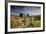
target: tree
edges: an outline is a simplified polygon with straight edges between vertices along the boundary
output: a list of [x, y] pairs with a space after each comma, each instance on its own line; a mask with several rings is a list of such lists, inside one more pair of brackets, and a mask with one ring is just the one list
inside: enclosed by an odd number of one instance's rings
[[26, 15], [29, 17], [29, 14]]
[[20, 13], [20, 17], [23, 17], [23, 15], [24, 14]]

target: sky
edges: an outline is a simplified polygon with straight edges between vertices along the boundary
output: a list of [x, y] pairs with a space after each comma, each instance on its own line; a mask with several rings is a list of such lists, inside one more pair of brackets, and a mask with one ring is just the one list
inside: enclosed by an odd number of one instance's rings
[[21, 15], [19, 14], [21, 13], [25, 14], [25, 17], [28, 13], [29, 15], [30, 16], [41, 15], [41, 8], [40, 7], [32, 6], [11, 6], [11, 15], [17, 16]]

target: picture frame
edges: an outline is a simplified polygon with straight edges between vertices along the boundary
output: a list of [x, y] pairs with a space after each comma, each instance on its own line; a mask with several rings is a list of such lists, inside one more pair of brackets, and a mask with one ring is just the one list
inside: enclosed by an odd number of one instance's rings
[[[8, 1], [7, 3], [5, 3], [5, 33], [43, 32], [42, 31], [45, 31], [45, 5], [44, 2], [27, 2], [27, 1]], [[12, 16], [15, 16], [16, 17], [17, 16], [18, 17], [17, 15], [19, 15], [19, 17], [21, 18], [21, 17], [25, 17], [24, 19], [25, 20], [24, 22], [25, 23], [25, 21], [28, 22], [28, 19], [31, 19], [31, 22], [34, 23], [34, 25], [33, 26], [31, 25], [29, 28], [27, 26], [25, 27], [24, 26], [22, 27], [22, 24], [21, 24], [21, 27], [14, 27], [14, 26], [12, 27], [13, 23], [12, 23], [12, 25], [10, 26], [10, 22], [13, 21], [11, 19], [15, 20], [13, 19], [14, 17], [12, 18]], [[39, 17], [36, 17], [36, 20], [37, 20], [37, 18], [40, 18], [38, 19], [40, 22], [39, 22], [38, 24], [35, 24], [36, 22], [35, 22], [35, 19], [34, 22], [32, 21], [33, 19], [31, 19], [33, 17], [29, 18], [29, 16], [41, 15]], [[29, 14], [26, 14], [26, 13], [28, 13], [28, 12], [25, 12], [25, 10], [29, 11]], [[24, 16], [23, 16], [23, 14], [21, 14], [19, 15], [19, 13], [24, 13]], [[34, 12], [34, 14], [33, 14], [33, 10], [37, 12]], [[40, 24], [41, 26], [38, 25], [39, 23], [42, 23]], [[21, 19], [17, 18], [19, 20], [21, 21]], [[17, 11], [19, 11], [18, 13]], [[31, 10], [32, 12], [30, 12]], [[30, 13], [32, 14], [30, 15]], [[26, 17], [28, 17], [28, 19]], [[33, 27], [35, 27], [34, 29]], [[40, 28], [37, 28], [40, 27]], [[18, 9], [18, 8], [20, 8]], [[24, 9], [26, 9], [24, 10]], [[29, 10], [30, 9], [30, 11]], [[15, 10], [13, 11], [13, 10]], [[16, 11], [14, 12], [14, 11]], [[40, 11], [42, 11], [40, 12]], [[34, 14], [36, 14], [34, 15]], [[25, 17], [25, 16], [27, 16]], [[18, 22], [17, 23], [18, 24]], [[30, 28], [30, 27], [32, 27]], [[23, 11], [22, 10], [23, 10]], [[22, 11], [22, 12], [21, 11]], [[26, 14], [26, 15], [25, 15]], [[34, 17], [35, 18], [35, 17]], [[15, 18], [16, 19], [16, 18]], [[10, 21], [11, 20], [11, 21]], [[26, 20], [27, 20], [27, 21]], [[16, 21], [15, 21], [16, 22]], [[35, 23], [34, 23], [35, 22]], [[30, 23], [29, 23], [30, 24]], [[16, 26], [16, 25], [15, 25]], [[28, 25], [29, 26], [29, 25]], [[37, 25], [38, 25], [38, 26]], [[16, 29], [15, 29], [16, 28]]]

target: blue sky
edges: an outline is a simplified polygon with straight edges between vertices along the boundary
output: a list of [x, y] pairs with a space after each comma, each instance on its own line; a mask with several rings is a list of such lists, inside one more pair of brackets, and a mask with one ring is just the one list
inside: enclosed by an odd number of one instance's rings
[[37, 15], [40, 15], [41, 13], [41, 9], [40, 11], [41, 8], [40, 7], [30, 6], [11, 6], [11, 15], [19, 16], [21, 12], [22, 13], [26, 15], [29, 14], [30, 16], [35, 15], [33, 16]]

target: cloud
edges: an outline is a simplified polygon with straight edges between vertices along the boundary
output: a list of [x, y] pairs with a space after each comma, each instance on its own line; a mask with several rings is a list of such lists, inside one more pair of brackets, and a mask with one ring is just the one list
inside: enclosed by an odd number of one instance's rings
[[16, 16], [17, 15], [18, 17], [20, 13], [24, 13], [23, 14], [27, 15], [27, 12], [30, 16], [35, 15], [40, 15], [41, 14], [41, 10], [40, 7], [30, 6], [11, 6], [11, 15], [15, 15]]

